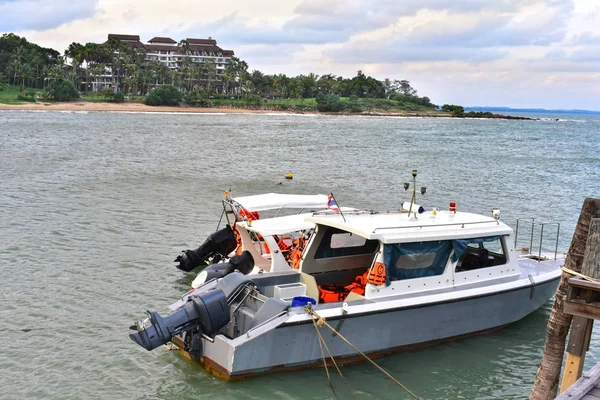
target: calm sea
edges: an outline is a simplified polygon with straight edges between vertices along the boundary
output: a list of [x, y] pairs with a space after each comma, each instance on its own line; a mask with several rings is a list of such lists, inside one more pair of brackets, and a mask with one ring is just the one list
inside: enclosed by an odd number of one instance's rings
[[[523, 121], [293, 115], [239, 115], [24, 112], [0, 112], [0, 267], [2, 274], [0, 330], [4, 348], [0, 351], [0, 399], [332, 399], [323, 369], [268, 376], [232, 384], [220, 381], [176, 353], [160, 349], [148, 353], [128, 339], [128, 327], [148, 310], [162, 311], [186, 289], [193, 277], [174, 268], [173, 258], [183, 249], [197, 247], [217, 226], [223, 192], [231, 187], [234, 196], [277, 191], [288, 193], [334, 193], [339, 204], [378, 209], [394, 209], [409, 198], [402, 186], [414, 168], [418, 170], [418, 185], [428, 189], [418, 202], [443, 209], [453, 200], [460, 210], [489, 214], [493, 208], [501, 208], [502, 219], [513, 226], [518, 216], [561, 223], [559, 250], [567, 251], [584, 197], [600, 197], [600, 116], [540, 116], [547, 120]], [[382, 366], [424, 399], [521, 399], [528, 395], [539, 363], [550, 303], [527, 318], [497, 333], [379, 359]], [[362, 363], [342, 368], [358, 399], [408, 398], [369, 364]], [[600, 331], [595, 332], [587, 365], [600, 361]], [[335, 380], [339, 398], [349, 398], [340, 379]], [[292, 182], [282, 179], [287, 172], [295, 174]]]

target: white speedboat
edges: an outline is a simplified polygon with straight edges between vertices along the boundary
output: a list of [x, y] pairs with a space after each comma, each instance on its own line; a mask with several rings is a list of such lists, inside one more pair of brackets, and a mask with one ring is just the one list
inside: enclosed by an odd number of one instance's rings
[[[516, 321], [536, 310], [554, 295], [560, 276], [563, 258], [555, 253], [553, 257], [519, 253], [516, 249], [513, 229], [499, 220], [499, 211], [490, 216], [457, 211], [453, 206], [446, 211], [404, 212], [352, 211], [341, 214], [315, 213], [303, 218], [315, 231], [304, 250], [298, 269], [284, 268], [261, 274], [246, 275], [236, 272], [208, 281], [170, 306], [171, 315], [164, 317], [153, 311], [146, 320], [137, 322], [137, 332], [130, 334], [132, 341], [149, 350], [170, 342], [184, 353], [221, 378], [233, 380], [270, 372], [322, 365], [321, 342], [313, 322], [318, 314], [363, 352], [374, 356], [432, 344], [494, 330]], [[336, 335], [321, 335], [332, 355], [342, 363], [358, 360], [357, 352]]]

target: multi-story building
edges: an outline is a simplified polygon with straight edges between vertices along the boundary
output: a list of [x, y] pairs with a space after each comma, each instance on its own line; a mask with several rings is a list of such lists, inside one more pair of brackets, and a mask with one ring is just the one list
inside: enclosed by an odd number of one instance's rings
[[[188, 38], [178, 43], [170, 37], [155, 37], [151, 39], [146, 43], [141, 43], [139, 35], [108, 34], [107, 44], [116, 39], [133, 48], [143, 48], [145, 52], [145, 61], [157, 61], [167, 65], [170, 70], [175, 71], [180, 70], [186, 58], [195, 63], [201, 63], [211, 59], [214, 62], [216, 75], [216, 82], [219, 82], [219, 78], [234, 55], [234, 51], [230, 50], [225, 50], [217, 46], [217, 41], [209, 36], [208, 39]], [[111, 86], [114, 82], [112, 71], [108, 71], [105, 75], [97, 77], [93, 90], [97, 91], [107, 86]]]

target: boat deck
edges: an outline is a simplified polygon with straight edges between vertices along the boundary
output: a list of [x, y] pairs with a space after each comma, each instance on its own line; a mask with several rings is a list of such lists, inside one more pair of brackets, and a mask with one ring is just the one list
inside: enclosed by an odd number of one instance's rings
[[595, 365], [589, 372], [584, 372], [581, 378], [572, 385], [564, 392], [557, 397], [556, 400], [600, 400], [600, 364]]
[[[560, 253], [555, 260], [545, 260], [541, 262], [536, 259], [528, 258], [525, 256], [519, 256], [519, 263], [521, 275], [521, 278], [530, 276], [534, 277], [548, 273], [554, 271], [563, 265], [565, 260]], [[554, 256], [552, 253], [552, 257]]]

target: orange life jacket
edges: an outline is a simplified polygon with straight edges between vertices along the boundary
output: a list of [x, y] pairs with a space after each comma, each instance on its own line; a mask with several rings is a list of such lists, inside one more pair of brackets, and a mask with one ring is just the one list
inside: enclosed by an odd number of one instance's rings
[[302, 254], [306, 243], [304, 236], [300, 236], [295, 240], [291, 250], [288, 255], [288, 261], [294, 269], [299, 269], [302, 258]]
[[366, 282], [376, 285], [381, 285], [386, 283], [386, 268], [384, 264], [379, 262], [375, 262], [375, 263], [371, 269]]
[[355, 281], [344, 287], [337, 285], [322, 285], [318, 286], [320, 297], [321, 303], [344, 301], [347, 296], [351, 291], [360, 295], [364, 295], [367, 281], [367, 277], [369, 273], [368, 269], [364, 274], [356, 276]]
[[322, 303], [335, 302], [343, 301], [347, 296], [349, 292], [346, 288], [339, 285], [320, 285], [318, 286], [320, 302]]
[[345, 287], [349, 292], [353, 292], [358, 294], [360, 295], [364, 295], [366, 287], [367, 279], [369, 273], [368, 269], [363, 275], [360, 275], [355, 278], [355, 281]]
[[277, 244], [280, 250], [284, 253], [290, 252], [289, 251], [289, 247], [280, 236], [274, 236], [277, 242]]
[[244, 218], [246, 218], [250, 221], [256, 220], [260, 219], [260, 215], [258, 211], [251, 212], [244, 208], [243, 208], [239, 211], [239, 215]]
[[234, 234], [237, 244], [237, 246], [235, 250], [236, 255], [241, 255], [242, 251], [242, 248], [241, 237], [236, 227], [236, 226], [235, 222], [232, 227], [232, 230]]

